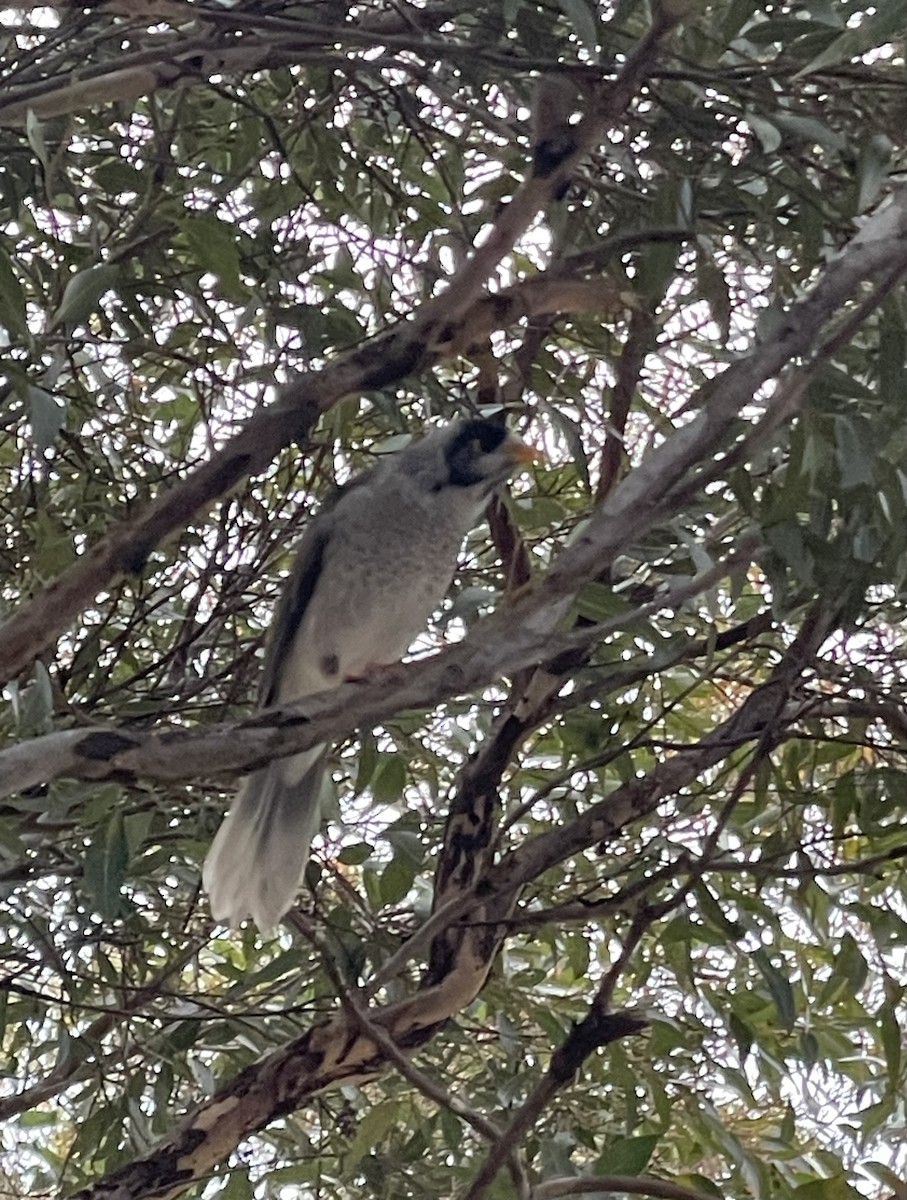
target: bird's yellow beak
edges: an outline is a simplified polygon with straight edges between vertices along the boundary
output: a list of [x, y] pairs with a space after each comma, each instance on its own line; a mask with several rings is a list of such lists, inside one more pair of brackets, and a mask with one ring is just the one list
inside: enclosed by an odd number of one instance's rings
[[545, 453], [515, 437], [510, 437], [505, 448], [508, 456], [514, 464], [527, 464], [545, 460]]

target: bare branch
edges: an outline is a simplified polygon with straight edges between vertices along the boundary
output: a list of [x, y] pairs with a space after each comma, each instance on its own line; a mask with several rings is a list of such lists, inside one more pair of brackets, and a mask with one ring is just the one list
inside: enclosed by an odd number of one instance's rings
[[[507, 927], [499, 916], [510, 909], [531, 868], [541, 869], [576, 849], [586, 847], [651, 809], [666, 792], [669, 781], [681, 786], [707, 764], [731, 752], [743, 739], [758, 740], [767, 723], [775, 721], [782, 706], [828, 629], [829, 614], [819, 610], [804, 622], [803, 630], [770, 680], [746, 699], [734, 717], [705, 739], [698, 751], [680, 752], [664, 766], [684, 764], [668, 779], [658, 767], [647, 780], [649, 795], [634, 781], [631, 795], [621, 796], [628, 788], [618, 790], [573, 824], [580, 832], [572, 837], [558, 829], [534, 839], [487, 872], [481, 883], [481, 899], [472, 898], [470, 934], [459, 938], [442, 974], [434, 962], [423, 988], [399, 1003], [370, 1011], [369, 1019], [385, 1031], [403, 1053], [430, 1040], [452, 1015], [470, 1003], [483, 988]], [[386, 1056], [350, 1013], [341, 1011], [265, 1059], [246, 1068], [185, 1120], [161, 1146], [78, 1194], [77, 1200], [136, 1200], [140, 1197], [175, 1197], [192, 1182], [215, 1168], [243, 1139], [328, 1087], [372, 1077], [386, 1066]], [[640, 1019], [616, 1013], [589, 1029], [589, 1040], [600, 1043], [636, 1030]], [[575, 1060], [568, 1054], [558, 1061], [561, 1074]]]
[[[825, 353], [819, 336], [830, 321], [844, 312], [847, 303], [867, 281], [888, 288], [895, 274], [907, 272], [907, 185], [896, 190], [829, 266], [806, 298], [791, 306], [774, 334], [756, 347], [748, 357], [730, 366], [710, 387], [707, 401], [698, 416], [649, 453], [637, 469], [622, 482], [596, 511], [585, 530], [560, 556], [538, 591], [549, 598], [572, 593], [576, 578], [591, 578], [615, 558], [617, 544], [623, 544], [628, 527], [644, 529], [674, 510], [679, 498], [673, 492], [721, 448], [744, 406], [752, 402], [760, 387], [795, 359], [808, 362]], [[796, 386], [802, 372], [794, 369], [766, 406], [761, 423], [775, 424], [777, 408], [788, 418], [800, 405], [803, 389]]]
[[[130, 780], [141, 777], [172, 781], [232, 774], [374, 724], [403, 709], [423, 709], [455, 696], [473, 691], [551, 656], [584, 648], [626, 624], [627, 615], [565, 634], [539, 633], [512, 618], [512, 610], [505, 609], [478, 623], [466, 639], [428, 658], [384, 669], [365, 682], [354, 682], [294, 704], [272, 708], [241, 721], [228, 722], [195, 731], [174, 726], [145, 732], [100, 726], [64, 731], [27, 740], [0, 751], [0, 797], [57, 777]], [[718, 583], [734, 564], [750, 561], [756, 542], [745, 538], [738, 552], [666, 596], [636, 609], [633, 619], [678, 606]]]
[[642, 909], [635, 914], [620, 954], [604, 977], [583, 1019], [572, 1027], [565, 1039], [552, 1056], [547, 1071], [512, 1118], [464, 1195], [463, 1200], [478, 1200], [493, 1181], [504, 1161], [509, 1160], [525, 1136], [533, 1127], [557, 1092], [573, 1081], [587, 1058], [597, 1050], [621, 1038], [640, 1033], [645, 1029], [648, 1021], [640, 1015], [625, 1011], [610, 1012], [611, 999], [616, 981], [652, 920]]
[[675, 1183], [645, 1175], [634, 1176], [605, 1175], [597, 1176], [566, 1177], [551, 1179], [537, 1185], [532, 1192], [532, 1200], [557, 1200], [561, 1197], [603, 1192], [611, 1192], [651, 1197], [655, 1200], [715, 1200], [715, 1195], [702, 1193]]

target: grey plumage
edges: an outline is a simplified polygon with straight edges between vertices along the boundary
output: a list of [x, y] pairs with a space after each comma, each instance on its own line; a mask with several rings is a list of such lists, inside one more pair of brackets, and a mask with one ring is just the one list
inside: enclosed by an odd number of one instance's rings
[[[449, 587], [462, 540], [478, 520], [489, 494], [521, 463], [539, 456], [501, 427], [484, 420], [466, 420], [440, 428], [382, 461], [350, 484], [309, 524], [270, 631], [260, 694], [261, 706], [288, 702], [341, 685], [342, 681], [398, 659], [424, 626]], [[272, 930], [292, 903], [320, 820], [320, 798], [327, 747], [322, 746], [276, 761], [247, 777], [214, 840], [202, 872], [214, 919], [236, 925], [249, 914], [262, 931]]]

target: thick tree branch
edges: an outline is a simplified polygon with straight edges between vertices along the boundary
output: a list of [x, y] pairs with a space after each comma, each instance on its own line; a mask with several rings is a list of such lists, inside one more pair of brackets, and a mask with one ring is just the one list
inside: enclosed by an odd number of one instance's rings
[[[533, 171], [498, 217], [488, 236], [450, 281], [442, 293], [422, 306], [412, 317], [318, 372], [309, 373], [283, 389], [277, 403], [259, 413], [210, 461], [162, 495], [134, 520], [119, 524], [74, 565], [22, 607], [0, 627], [0, 682], [12, 678], [44, 650], [114, 577], [141, 570], [152, 548], [234, 487], [244, 477], [263, 469], [279, 450], [295, 439], [304, 443], [319, 414], [350, 393], [384, 387], [434, 363], [461, 348], [461, 326], [467, 327], [467, 339], [476, 337], [482, 320], [466, 318], [476, 301], [491, 323], [483, 331], [501, 327], [497, 299], [481, 302], [478, 291], [534, 218], [560, 191], [571, 172], [628, 105], [653, 62], [660, 43], [677, 22], [675, 17], [662, 7], [649, 34], [640, 43], [614, 84], [593, 102], [585, 119], [575, 129], [570, 126], [556, 156], [536, 157]], [[541, 311], [550, 311], [551, 297], [544, 298]]]
[[[351, 49], [336, 55], [339, 65], [364, 66], [365, 62], [357, 57], [365, 49], [374, 51], [376, 45], [425, 53], [430, 47], [418, 31], [434, 32], [449, 17], [449, 7], [443, 4], [360, 15], [355, 21], [332, 24], [212, 9], [157, 0], [153, 3], [103, 4], [105, 11], [146, 22], [172, 21], [176, 28], [162, 33], [146, 32], [141, 48], [105, 61], [84, 63], [75, 80], [68, 56], [62, 69], [34, 82], [8, 86], [0, 103], [0, 126], [23, 125], [31, 112], [41, 120], [112, 102], [129, 102], [167, 88], [206, 81], [212, 75], [232, 75], [313, 61], [322, 64], [339, 43]], [[439, 52], [455, 55], [458, 43], [435, 43]], [[120, 23], [109, 26], [112, 44], [124, 26]], [[194, 35], [185, 33], [188, 17], [192, 16]]]
[[767, 682], [754, 690], [729, 718], [717, 726], [696, 745], [657, 764], [647, 775], [623, 784], [568, 825], [556, 827], [524, 842], [495, 865], [481, 883], [482, 894], [509, 896], [556, 864], [594, 846], [607, 843], [633, 821], [652, 812], [663, 799], [677, 793], [746, 742], [761, 740], [766, 730], [795, 720], [796, 712], [785, 712], [791, 692], [811, 663], [833, 624], [831, 614], [821, 602], [804, 620], [801, 631]]
[[[565, 634], [541, 633], [512, 619], [511, 610], [505, 609], [480, 622], [466, 639], [428, 658], [384, 669], [364, 683], [351, 683], [291, 705], [274, 707], [248, 718], [198, 730], [171, 727], [143, 732], [103, 726], [63, 731], [30, 739], [0, 751], [0, 798], [58, 777], [131, 780], [141, 777], [172, 781], [235, 774], [282, 756], [350, 734], [359, 726], [370, 726], [404, 709], [424, 709], [454, 696], [470, 692], [550, 656], [581, 650], [622, 627], [628, 618], [624, 615]], [[736, 553], [688, 583], [636, 610], [630, 617], [636, 619], [683, 604], [717, 584], [735, 564], [750, 561], [756, 543], [745, 539]]]
[[158, 496], [138, 516], [113, 526], [106, 535], [63, 574], [24, 603], [0, 628], [0, 680], [8, 680], [30, 664], [113, 579], [142, 570], [152, 549], [170, 534], [185, 527], [216, 500], [229, 493], [245, 476], [262, 471], [281, 449], [295, 440], [304, 445], [320, 413], [349, 393], [385, 385], [423, 367], [462, 353], [479, 337], [529, 315], [551, 312], [553, 306], [576, 304], [579, 312], [602, 306], [611, 313], [624, 300], [607, 281], [568, 281], [541, 276], [476, 302], [462, 322], [435, 332], [445, 340], [429, 346], [412, 324], [404, 324], [349, 353], [321, 371], [307, 373], [283, 388], [276, 403], [257, 412], [242, 430], [203, 465]]
[[[907, 189], [900, 189], [828, 269], [808, 299], [793, 307], [778, 334], [721, 376], [705, 409], [690, 425], [676, 432], [611, 493], [580, 538], [560, 555], [549, 575], [506, 614], [508, 635], [522, 644], [512, 659], [494, 659], [498, 677], [532, 661], [535, 653], [558, 652], [552, 642], [545, 647], [533, 632], [542, 614], [542, 627], [551, 625], [551, 603], [571, 594], [583, 578], [590, 578], [604, 570], [621, 549], [681, 502], [670, 490], [720, 445], [741, 407], [752, 399], [753, 390], [792, 354], [806, 354], [823, 326], [865, 277], [890, 279], [895, 267], [907, 268]], [[260, 413], [242, 433], [208, 464], [159, 499], [142, 518], [118, 528], [0, 629], [0, 663], [19, 668], [92, 596], [111, 571], [138, 555], [142, 560], [157, 539], [184, 521], [224, 486], [231, 485], [253, 464], [264, 465], [300, 415], [291, 390], [289, 399]], [[313, 378], [307, 401], [331, 393], [330, 378], [362, 372], [364, 350]], [[55, 775], [78, 762], [73, 748], [79, 735], [63, 734], [46, 746]], [[764, 421], [774, 422], [775, 406], [799, 403], [802, 390], [795, 372], [767, 405]], [[228, 762], [232, 768], [249, 764], [235, 758], [235, 745], [218, 747], [223, 754], [207, 760]], [[432, 699], [424, 693], [409, 697], [405, 690], [399, 697], [402, 705], [423, 706]], [[490, 678], [470, 673], [464, 662], [450, 663], [476, 686]], [[121, 769], [105, 751], [95, 760], [110, 763], [110, 774]], [[263, 742], [262, 755], [274, 753], [272, 742]], [[14, 778], [20, 780], [25, 758], [16, 765]], [[506, 637], [502, 645], [517, 651], [515, 643]], [[104, 777], [100, 767], [94, 766], [92, 777]], [[122, 769], [135, 770], [127, 756]], [[580, 645], [581, 638], [562, 647]], [[446, 696], [456, 691], [447, 684]]]
[[[206, 463], [162, 493], [134, 518], [116, 525], [72, 566], [41, 591], [37, 592], [0, 626], [0, 681], [7, 681], [30, 664], [113, 579], [142, 570], [152, 549], [171, 533], [181, 529], [250, 474], [261, 472], [281, 449], [295, 440], [304, 445], [319, 415], [347, 394], [381, 387], [462, 352], [482, 336], [526, 317], [577, 306], [576, 311], [603, 310], [610, 313], [633, 298], [621, 296], [608, 281], [551, 279], [544, 274], [465, 307], [460, 321], [453, 321], [444, 306], [425, 305], [420, 318], [400, 324], [319, 371], [307, 373], [284, 387], [275, 403], [255, 414], [243, 429]], [[544, 203], [536, 188], [536, 202]], [[507, 252], [499, 241], [499, 254]]]
[[[803, 360], [807, 372], [812, 360], [825, 354], [820, 335], [831, 320], [840, 316], [864, 283], [890, 288], [893, 274], [907, 272], [907, 185], [898, 188], [829, 266], [806, 298], [790, 307], [773, 335], [756, 347], [750, 355], [729, 367], [709, 388], [709, 396], [697, 417], [673, 434], [646, 456], [641, 465], [617, 486], [595, 512], [586, 529], [560, 556], [540, 587], [537, 601], [571, 593], [577, 578], [591, 578], [615, 558], [615, 544], [624, 542], [628, 526], [643, 530], [676, 509], [678, 498], [673, 492], [686, 481], [689, 490], [696, 483], [690, 478], [722, 450], [744, 406], [752, 402], [760, 387], [794, 361]], [[788, 418], [802, 403], [802, 388], [797, 387], [798, 373], [795, 369], [767, 402], [759, 425], [775, 426], [778, 409]]]
[[[342, 1083], [371, 1078], [386, 1066], [386, 1057], [351, 1014], [343, 1010], [262, 1061], [246, 1068], [185, 1120], [161, 1146], [77, 1195], [76, 1200], [136, 1200], [140, 1197], [175, 1197], [193, 1181], [216, 1168], [242, 1140], [274, 1119], [293, 1111], [317, 1092]], [[667, 793], [665, 776], [656, 768], [647, 781], [653, 794], [646, 799], [638, 787], [622, 802], [619, 789], [591, 811], [595, 816], [575, 822], [583, 830], [577, 839], [563, 838], [561, 829], [534, 839], [486, 873], [469, 910], [473, 936], [463, 936], [443, 978], [433, 969], [430, 984], [396, 1005], [371, 1008], [367, 1014], [404, 1052], [423, 1044], [482, 990], [507, 928], [501, 914], [509, 909], [533, 866], [544, 871], [570, 843], [580, 850], [618, 829], [617, 819], [627, 823], [650, 810]], [[823, 609], [806, 620], [802, 631], [769, 682], [746, 699], [735, 715], [713, 732], [700, 748], [677, 754], [671, 763], [684, 762], [689, 768], [672, 776], [678, 787], [697, 775], [704, 763], [714, 763], [744, 741], [761, 739], [766, 726], [776, 721], [785, 701], [827, 631], [829, 618]]]
[[[751, 402], [754, 391], [793, 356], [808, 357], [826, 324], [864, 281], [883, 281], [888, 287], [894, 270], [907, 270], [907, 187], [898, 190], [830, 266], [807, 298], [792, 307], [777, 333], [720, 377], [702, 413], [649, 454], [635, 471], [618, 485], [596, 512], [581, 536], [561, 554], [543, 581], [513, 606], [505, 618], [512, 637], [532, 639], [533, 630], [550, 628], [558, 604], [574, 593], [581, 582], [600, 574], [629, 542], [673, 511], [688, 497], [677, 494], [683, 482], [722, 446], [743, 405]], [[263, 466], [270, 456], [254, 457], [257, 430], [268, 427], [271, 437], [280, 440], [280, 421], [299, 420], [299, 405], [294, 406], [292, 395], [256, 416], [245, 431], [208, 464], [166, 494], [139, 521], [118, 528], [0, 629], [0, 679], [4, 665], [18, 669], [91, 597], [117, 563], [140, 550], [142, 560], [156, 539], [182, 521], [186, 505], [193, 511], [212, 498], [205, 486], [213, 475], [216, 489], [225, 475], [232, 485], [256, 460]], [[768, 403], [762, 421], [774, 426], [779, 408], [793, 411], [803, 399], [797, 371], [793, 371]], [[356, 374], [364, 368], [355, 355], [314, 377], [306, 401], [314, 403], [320, 390], [330, 395], [330, 377]], [[128, 535], [139, 525], [145, 541], [137, 548]], [[512, 663], [499, 674], [516, 669]]]
[[[55, 638], [112, 578], [141, 568], [153, 546], [171, 531], [182, 527], [247, 474], [262, 469], [277, 451], [296, 437], [304, 439], [319, 413], [350, 392], [383, 386], [439, 359], [438, 345], [455, 337], [451, 324], [439, 320], [441, 297], [425, 306], [412, 322], [404, 323], [318, 373], [312, 373], [284, 389], [278, 403], [256, 415], [246, 428], [207, 464], [160, 497], [137, 519], [117, 526], [83, 558], [17, 612], [0, 629], [0, 680], [10, 679]], [[630, 528], [644, 529], [671, 510], [673, 488], [721, 447], [744, 405], [750, 403], [758, 388], [795, 358], [815, 355], [822, 329], [864, 282], [890, 281], [894, 272], [907, 270], [907, 188], [900, 188], [831, 265], [807, 298], [791, 307], [775, 334], [720, 377], [700, 415], [661, 445], [607, 498], [579, 539], [565, 551], [522, 617], [573, 591], [579, 578], [591, 578], [608, 564]], [[443, 295], [472, 296], [476, 287], [471, 259]], [[561, 175], [580, 155], [575, 151], [550, 176], [545, 198], [534, 184], [532, 193], [540, 206], [562, 182]], [[489, 273], [507, 248], [497, 236], [493, 255], [484, 244], [477, 253]], [[511, 228], [507, 207], [499, 224]], [[765, 420], [773, 416], [773, 401], [767, 402]], [[518, 226], [527, 216], [521, 200]]]
[[443, 293], [430, 302], [417, 317], [417, 325], [429, 327], [436, 322], [448, 323], [461, 318], [497, 265], [528, 229], [533, 219], [552, 199], [560, 196], [575, 168], [598, 144], [609, 126], [619, 119], [629, 105], [654, 64], [662, 44], [681, 19], [683, 4], [677, 0], [673, 5], [666, 2], [656, 3], [653, 24], [637, 46], [612, 84], [598, 86], [593, 93], [586, 113], [576, 126], [565, 124], [534, 148], [533, 169], [496, 221], [489, 233]]

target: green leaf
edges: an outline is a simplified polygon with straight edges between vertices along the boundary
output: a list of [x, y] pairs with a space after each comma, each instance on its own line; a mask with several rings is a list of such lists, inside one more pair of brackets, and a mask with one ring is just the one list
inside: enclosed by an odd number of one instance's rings
[[49, 163], [49, 157], [44, 135], [44, 124], [36, 115], [33, 110], [29, 108], [26, 115], [25, 130], [28, 142], [42, 166], [46, 169]]
[[352, 866], [360, 866], [374, 853], [374, 848], [370, 843], [360, 842], [342, 848], [337, 856], [337, 861], [345, 865]]
[[796, 140], [809, 144], [816, 144], [830, 151], [839, 152], [846, 149], [846, 139], [823, 122], [813, 117], [798, 115], [777, 111], [773, 115], [773, 122], [781, 132]]
[[863, 1160], [860, 1165], [862, 1169], [878, 1180], [894, 1193], [894, 1197], [899, 1199], [903, 1195], [904, 1181], [888, 1165], [880, 1162]]
[[853, 935], [849, 933], [843, 933], [834, 962], [834, 973], [846, 979], [850, 995], [854, 995], [863, 987], [868, 975], [868, 965]]
[[877, 133], [868, 139], [861, 152], [858, 167], [859, 188], [857, 204], [857, 212], [862, 212], [876, 203], [880, 195], [883, 184], [888, 177], [894, 146], [890, 139], [885, 134]]
[[719, 329], [722, 341], [726, 342], [729, 338], [732, 307], [730, 292], [724, 273], [711, 259], [701, 256], [697, 268], [697, 278], [700, 291], [709, 306], [712, 317]]
[[19, 703], [19, 717], [18, 724], [21, 737], [31, 737], [50, 732], [52, 727], [53, 705], [53, 688], [49, 673], [44, 663], [39, 660], [34, 664], [34, 679], [22, 694]]
[[733, 1010], [728, 1017], [728, 1027], [735, 1042], [739, 1058], [743, 1060], [747, 1057], [755, 1040], [754, 1034], [749, 1024], [740, 1018]]
[[619, 1138], [612, 1142], [597, 1160], [595, 1169], [598, 1174], [637, 1175], [645, 1169], [656, 1147], [661, 1139], [659, 1135], [643, 1135], [645, 1136]]
[[194, 213], [183, 220], [181, 231], [188, 243], [197, 265], [203, 270], [209, 271], [217, 277], [223, 290], [233, 299], [242, 302], [247, 298], [247, 291], [242, 284], [239, 269], [239, 229], [219, 219], [212, 213]]
[[380, 874], [379, 893], [382, 907], [400, 903], [407, 895], [413, 884], [416, 872], [412, 864], [396, 856], [384, 869]]
[[383, 1141], [387, 1134], [399, 1124], [402, 1106], [399, 1101], [392, 1099], [378, 1103], [367, 1109], [358, 1124], [355, 1135], [344, 1157], [347, 1169], [353, 1170], [363, 1157]]
[[789, 979], [772, 963], [764, 949], [760, 949], [753, 952], [751, 956], [766, 982], [783, 1028], [789, 1031], [793, 1029], [796, 1017], [794, 994]]
[[46, 510], [41, 510], [36, 516], [33, 529], [34, 539], [33, 568], [40, 579], [47, 580], [56, 576], [74, 561], [76, 553], [71, 532], [65, 527], [56, 515]]
[[773, 154], [781, 145], [781, 133], [776, 126], [763, 117], [751, 112], [747, 112], [744, 119], [752, 130], [766, 154]]
[[842, 1173], [828, 1178], [816, 1179], [797, 1187], [790, 1193], [794, 1200], [860, 1200], [860, 1193], [848, 1183], [846, 1175]]
[[393, 848], [395, 857], [406, 864], [416, 869], [422, 866], [425, 860], [425, 847], [420, 837], [414, 831], [406, 829], [390, 829], [386, 835], [386, 839]]
[[391, 753], [381, 755], [380, 760], [373, 776], [371, 788], [374, 799], [380, 803], [396, 803], [401, 800], [407, 780], [407, 767], [406, 762], [402, 755]]
[[65, 407], [56, 400], [54, 396], [40, 387], [30, 386], [27, 393], [33, 444], [38, 453], [43, 453], [52, 446], [65, 423], [66, 413]]
[[53, 1112], [49, 1112], [42, 1110], [31, 1110], [33, 1111], [23, 1113], [18, 1119], [25, 1128], [36, 1128], [52, 1126], [58, 1123], [60, 1114]]
[[100, 263], [71, 275], [66, 284], [61, 301], [49, 322], [49, 329], [54, 330], [65, 324], [74, 325], [82, 323], [96, 311], [101, 297], [112, 288], [120, 274], [120, 268], [116, 264]]
[[852, 61], [864, 52], [902, 33], [907, 19], [907, 0], [887, 0], [865, 15], [857, 27], [848, 29], [832, 40], [828, 45], [794, 76], [795, 80], [825, 68]]
[[231, 1169], [223, 1188], [214, 1195], [220, 1200], [252, 1200], [253, 1194], [253, 1189], [249, 1174], [249, 1169], [244, 1166]]
[[97, 829], [85, 856], [84, 865], [84, 880], [86, 888], [98, 912], [106, 918], [114, 919], [122, 915], [127, 908], [120, 890], [126, 877], [129, 861], [128, 844], [121, 811], [117, 808], [103, 827]]
[[695, 886], [695, 892], [704, 920], [716, 930], [728, 937], [735, 940], [743, 937], [746, 932], [739, 922], [732, 921], [726, 916], [720, 903], [715, 897], [705, 883], [700, 880]]
[[890, 1089], [899, 1089], [900, 1077], [904, 1039], [894, 1003], [888, 1001], [878, 1015], [880, 1038], [885, 1056], [888, 1073], [888, 1083]]
[[587, 0], [557, 0], [562, 11], [571, 23], [577, 36], [591, 54], [596, 54], [600, 37], [599, 31], [597, 9]]
[[130, 163], [120, 160], [112, 160], [100, 165], [94, 173], [95, 182], [109, 194], [114, 195], [120, 193], [139, 193], [145, 184], [145, 176]]
[[370, 784], [380, 760], [375, 737], [371, 731], [365, 731], [362, 735], [358, 757], [357, 772], [354, 787], [354, 795], [360, 795]]
[[11, 334], [18, 337], [24, 337], [27, 333], [26, 308], [24, 292], [18, 278], [13, 270], [9, 256], [4, 249], [0, 246], [0, 324]]
[[591, 582], [583, 585], [576, 602], [577, 611], [583, 616], [597, 623], [601, 623], [622, 615], [630, 611], [630, 607], [625, 599], [612, 588], [601, 583]]

